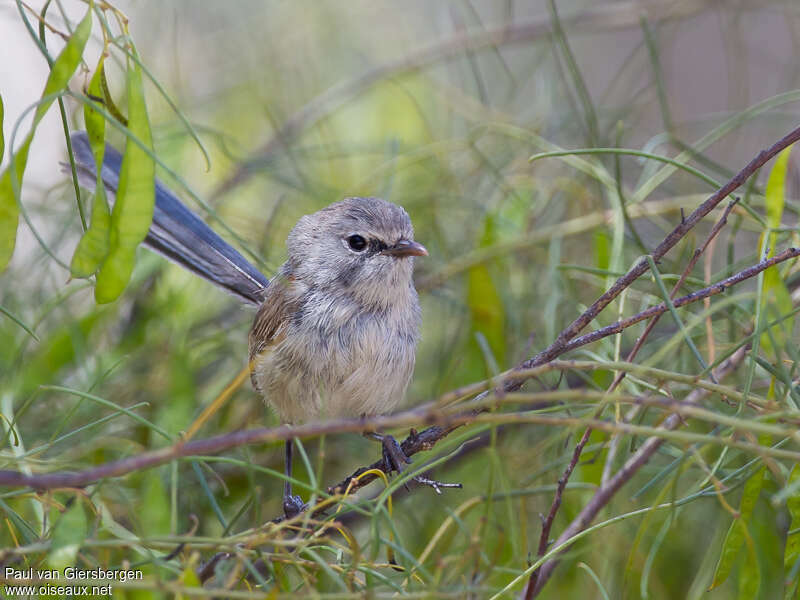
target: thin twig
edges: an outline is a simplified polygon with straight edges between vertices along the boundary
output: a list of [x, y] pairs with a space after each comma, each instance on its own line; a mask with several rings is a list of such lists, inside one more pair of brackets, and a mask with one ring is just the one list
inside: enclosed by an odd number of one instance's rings
[[[780, 257], [779, 261], [773, 262], [769, 259], [762, 261], [708, 287], [701, 289], [675, 300], [672, 305], [678, 308], [705, 298], [722, 293], [731, 287], [753, 276], [782, 261], [800, 256], [800, 249], [791, 247], [778, 254], [774, 258]], [[570, 351], [587, 344], [620, 332], [634, 324], [664, 313], [669, 310], [665, 304], [661, 303], [632, 316], [574, 339], [565, 345], [563, 351], [558, 354]]]

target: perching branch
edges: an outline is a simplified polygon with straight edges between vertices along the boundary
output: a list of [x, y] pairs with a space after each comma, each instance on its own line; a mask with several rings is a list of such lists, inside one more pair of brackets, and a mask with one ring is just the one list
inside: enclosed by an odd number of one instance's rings
[[[673, 301], [673, 305], [678, 308], [721, 293], [733, 286], [755, 276], [773, 266], [790, 259], [800, 257], [800, 248], [790, 248], [770, 258], [762, 261], [708, 287], [696, 291]], [[661, 315], [669, 310], [664, 302], [634, 315], [575, 339], [566, 345], [560, 355], [614, 334], [618, 334], [641, 321]], [[429, 449], [436, 443], [462, 425], [452, 423], [445, 427], [438, 426], [429, 428], [418, 434], [410, 436], [400, 444], [407, 456]], [[329, 492], [345, 489], [351, 483], [351, 490], [360, 488], [374, 480], [377, 476], [368, 474], [357, 481], [350, 482], [368, 470], [381, 468], [382, 461], [376, 461], [370, 465], [357, 469], [352, 475], [335, 485], [328, 488]], [[531, 375], [525, 373], [536, 366], [523, 368], [523, 364], [502, 376], [503, 382], [497, 392], [506, 393], [518, 390]], [[478, 414], [486, 409], [479, 409], [472, 414]], [[516, 374], [523, 375], [517, 378]]]
[[[353, 419], [339, 419], [293, 426], [286, 425], [233, 432], [204, 439], [177, 443], [162, 449], [146, 452], [81, 471], [31, 474], [10, 470], [0, 470], [0, 486], [29, 487], [38, 490], [66, 487], [82, 487], [103, 479], [120, 476], [136, 471], [154, 467], [178, 459], [193, 456], [215, 454], [241, 446], [283, 441], [290, 438], [306, 438], [329, 434], [370, 430], [380, 430], [432, 424], [422, 432], [413, 432], [400, 444], [407, 457], [429, 449], [460, 426], [474, 421], [486, 409], [482, 407], [470, 412], [457, 412], [458, 406], [446, 408], [434, 402], [401, 413]], [[800, 256], [800, 249], [790, 248], [772, 257], [764, 260], [722, 281], [673, 301], [676, 308], [722, 292], [735, 284], [757, 275], [768, 268], [786, 260]], [[620, 331], [634, 324], [667, 310], [662, 303], [609, 327], [575, 339], [568, 347], [572, 349]], [[526, 380], [542, 371], [533, 366], [524, 368], [520, 367], [501, 375], [501, 382], [495, 392], [500, 395], [518, 390]], [[380, 468], [382, 461], [377, 461], [371, 465], [359, 469], [342, 482], [330, 487], [331, 491], [342, 490], [349, 484], [351, 479], [372, 468]], [[352, 485], [350, 490], [359, 489], [376, 478], [372, 475], [366, 475]], [[602, 336], [594, 336], [598, 332], [607, 332]], [[537, 365], [546, 369], [547, 364]]]

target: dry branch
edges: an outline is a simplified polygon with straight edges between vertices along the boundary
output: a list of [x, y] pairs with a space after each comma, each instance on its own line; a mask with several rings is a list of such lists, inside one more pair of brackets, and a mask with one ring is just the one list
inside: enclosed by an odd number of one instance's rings
[[[797, 128], [767, 149], [762, 151], [740, 171], [681, 222], [651, 253], [653, 260], [657, 263], [702, 219], [708, 214], [725, 198], [741, 186], [753, 174], [781, 151], [800, 139], [800, 128]], [[582, 314], [558, 335], [557, 339], [548, 347], [529, 360], [522, 363], [519, 368], [528, 368], [537, 366], [555, 358], [569, 349], [567, 344], [625, 289], [649, 269], [647, 258], [641, 258], [634, 267], [621, 277]]]
[[[277, 442], [292, 438], [307, 438], [336, 433], [382, 430], [426, 424], [431, 426], [420, 432], [413, 431], [400, 445], [408, 457], [429, 449], [460, 426], [475, 421], [483, 408], [468, 413], [449, 412], [438, 403], [430, 403], [414, 409], [395, 414], [353, 419], [339, 419], [321, 422], [312, 422], [297, 426], [282, 425], [277, 427], [249, 429], [198, 440], [180, 441], [163, 449], [146, 452], [77, 472], [59, 472], [40, 474], [29, 474], [12, 470], [0, 470], [0, 486], [28, 487], [39, 490], [67, 487], [82, 487], [103, 479], [121, 476], [132, 472], [157, 466], [177, 459], [218, 453], [241, 446]], [[772, 266], [786, 260], [800, 256], [800, 249], [790, 248], [775, 256], [749, 267], [727, 279], [673, 301], [675, 306], [683, 306], [721, 292], [733, 285], [752, 277]], [[610, 327], [578, 338], [569, 345], [570, 350], [600, 338], [594, 335], [601, 331], [608, 335], [620, 332], [634, 324], [668, 309], [661, 303]], [[502, 382], [494, 392], [499, 395], [518, 390], [543, 364], [522, 368], [529, 360], [499, 378]], [[382, 460], [359, 469], [343, 481], [328, 488], [332, 491], [344, 489], [353, 478], [370, 469], [382, 467]], [[374, 480], [376, 476], [368, 474], [350, 486], [352, 491]]]

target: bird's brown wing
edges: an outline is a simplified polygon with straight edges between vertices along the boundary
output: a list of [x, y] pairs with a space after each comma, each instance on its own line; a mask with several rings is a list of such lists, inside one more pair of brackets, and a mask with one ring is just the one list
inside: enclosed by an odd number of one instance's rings
[[270, 283], [264, 295], [264, 300], [259, 307], [248, 337], [251, 377], [255, 389], [260, 392], [253, 375], [253, 371], [255, 360], [259, 355], [268, 352], [286, 336], [286, 325], [299, 305], [295, 296], [291, 293], [292, 277], [276, 277]]

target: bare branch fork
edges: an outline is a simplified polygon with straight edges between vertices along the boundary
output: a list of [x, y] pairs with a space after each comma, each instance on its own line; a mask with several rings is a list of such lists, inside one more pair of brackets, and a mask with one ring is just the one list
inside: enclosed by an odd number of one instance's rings
[[[781, 151], [800, 139], [800, 126], [767, 149], [762, 151], [732, 178], [705, 201], [668, 234], [665, 238], [651, 253], [652, 259], [657, 263], [701, 220], [707, 215], [724, 199], [745, 183], [748, 178]], [[624, 290], [649, 269], [647, 258], [642, 258], [626, 274], [622, 276], [583, 313], [565, 329], [561, 332], [553, 343], [534, 357], [522, 363], [519, 368], [530, 368], [544, 363], [557, 357], [566, 350], [567, 343], [592, 321], [609, 304]], [[510, 389], [517, 389], [522, 385], [514, 383]]]

